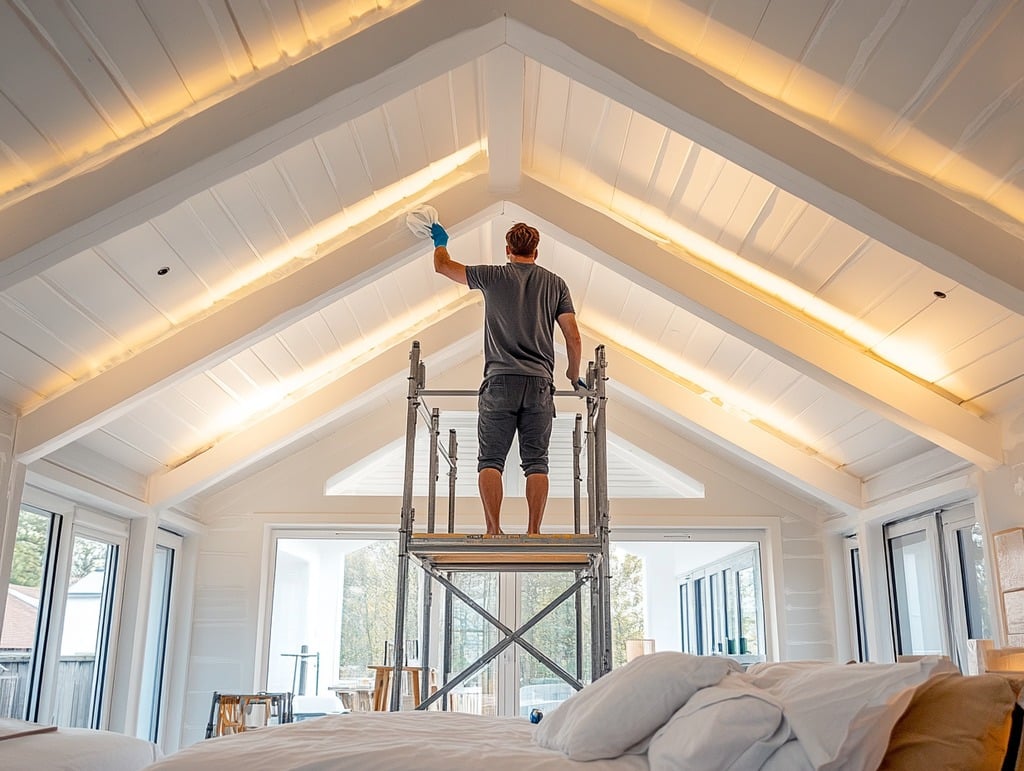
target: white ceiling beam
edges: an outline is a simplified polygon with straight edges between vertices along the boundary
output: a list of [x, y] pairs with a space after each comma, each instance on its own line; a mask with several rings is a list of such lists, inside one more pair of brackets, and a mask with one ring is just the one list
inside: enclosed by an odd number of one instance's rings
[[1001, 427], [972, 414], [935, 391], [915, 381], [851, 344], [762, 298], [663, 249], [657, 243], [570, 197], [529, 177], [524, 177], [521, 192], [511, 200], [516, 204], [550, 222], [561, 239], [612, 270], [837, 391], [851, 400], [969, 461], [990, 470], [1002, 464]]
[[468, 0], [423, 0], [320, 52], [256, 83], [101, 164], [0, 210], [0, 292], [110, 237], [138, 225], [194, 195], [270, 159], [296, 145], [371, 110], [503, 44], [506, 26], [500, 7]]
[[[19, 460], [25, 464], [42, 457], [128, 412], [156, 391], [173, 385], [232, 356], [268, 336], [428, 251], [430, 243], [414, 237], [403, 225], [405, 212], [396, 210], [349, 236], [349, 240], [320, 258], [178, 330], [173, 335], [50, 400], [20, 418], [14, 449]], [[489, 194], [482, 164], [461, 169], [434, 188], [444, 190], [429, 200], [453, 222], [468, 226], [494, 213], [485, 207], [501, 207]]]
[[[409, 370], [410, 343], [414, 337], [420, 341], [422, 351], [434, 367], [444, 367], [452, 355], [470, 356], [479, 347], [483, 316], [478, 297], [467, 296], [436, 317], [428, 328], [409, 330], [373, 352], [373, 356], [323, 387], [213, 445], [210, 449], [171, 470], [151, 477], [147, 496], [152, 507], [171, 506], [195, 495], [353, 411], [379, 399], [384, 391], [400, 387], [404, 390]], [[406, 406], [404, 398], [395, 398], [396, 423], [402, 424]]]
[[876, 239], [1018, 313], [1024, 314], [1024, 242], [985, 216], [960, 205], [918, 180], [878, 165], [836, 145], [737, 92], [698, 65], [643, 41], [633, 32], [569, 0], [509, 1], [508, 43], [529, 57], [631, 108], [770, 181]]
[[[702, 398], [670, 373], [614, 341], [605, 341], [609, 354], [609, 373], [613, 389], [617, 383], [635, 393], [703, 438], [739, 457], [765, 470], [786, 483], [844, 512], [853, 513], [862, 507], [861, 480], [826, 463]], [[592, 347], [599, 342], [593, 331], [584, 328], [584, 347]]]
[[522, 165], [522, 139], [524, 127], [525, 57], [519, 52], [506, 45], [497, 48], [484, 56], [485, 101], [490, 187], [491, 191], [500, 194], [515, 192], [519, 189]]

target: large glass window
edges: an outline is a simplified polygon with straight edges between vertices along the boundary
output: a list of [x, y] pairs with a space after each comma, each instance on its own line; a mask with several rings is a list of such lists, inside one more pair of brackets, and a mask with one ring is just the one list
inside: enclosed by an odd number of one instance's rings
[[[346, 708], [369, 709], [373, 682], [371, 666], [384, 666], [393, 640], [398, 568], [396, 539], [359, 535], [341, 538], [333, 534], [277, 534], [276, 545], [270, 636], [267, 662], [267, 690], [292, 693], [297, 696], [337, 694]], [[406, 621], [406, 661], [412, 664], [418, 655], [416, 643], [420, 634], [419, 568], [412, 565]]]
[[155, 742], [160, 741], [162, 720], [166, 705], [166, 665], [167, 643], [173, 617], [172, 610], [173, 587], [176, 574], [175, 563], [182, 539], [178, 536], [160, 529], [153, 556], [152, 578], [146, 632], [146, 645], [144, 655], [140, 707], [137, 722], [137, 734]]
[[[685, 572], [679, 579], [680, 597], [686, 604], [681, 615], [683, 651], [700, 655], [729, 655], [746, 664], [764, 660], [764, 644], [765, 636], [759, 550], [757, 543], [714, 544], [719, 555], [724, 550], [728, 556], [720, 557]], [[708, 555], [713, 557], [716, 551], [709, 551]]]
[[19, 512], [10, 580], [6, 601], [3, 629], [0, 633], [0, 717], [26, 718], [30, 716], [30, 696], [36, 690], [42, 661], [42, 650], [37, 644], [42, 618], [41, 605], [45, 605], [52, 574], [55, 536], [60, 519], [49, 513], [23, 506]]
[[102, 713], [115, 593], [118, 546], [80, 534], [74, 538], [71, 571], [65, 598], [63, 628], [57, 677], [54, 724], [66, 727], [99, 727]]

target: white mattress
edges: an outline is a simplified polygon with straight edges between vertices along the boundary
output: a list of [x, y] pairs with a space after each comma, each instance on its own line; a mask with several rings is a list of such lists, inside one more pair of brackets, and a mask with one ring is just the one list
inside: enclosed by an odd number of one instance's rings
[[0, 769], [25, 769], [53, 771], [139, 771], [160, 758], [161, 752], [154, 743], [114, 732], [75, 728], [60, 728], [55, 731], [8, 739], [0, 741]]
[[282, 771], [289, 769], [358, 769], [362, 771], [395, 771], [402, 768], [423, 771], [497, 771], [501, 769], [529, 769], [533, 771], [563, 771], [570, 769], [593, 771], [648, 771], [647, 755], [626, 755], [616, 759], [581, 762], [569, 760], [564, 754], [537, 746], [532, 739], [535, 726], [522, 718], [483, 717], [459, 713], [414, 711], [394, 713], [353, 713], [329, 716], [207, 740], [169, 756], [150, 767], [154, 771], [206, 768]]

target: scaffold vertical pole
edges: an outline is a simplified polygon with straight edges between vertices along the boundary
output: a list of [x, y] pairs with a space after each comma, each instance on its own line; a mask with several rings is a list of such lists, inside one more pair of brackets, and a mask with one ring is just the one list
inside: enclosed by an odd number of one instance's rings
[[606, 372], [607, 364], [604, 345], [597, 347], [596, 355], [595, 382], [597, 409], [595, 424], [596, 435], [595, 450], [597, 514], [598, 534], [601, 543], [603, 559], [598, 581], [601, 598], [602, 620], [603, 627], [601, 635], [603, 647], [601, 654], [601, 675], [611, 672], [612, 665], [610, 600], [611, 602], [610, 571], [610, 519], [608, 489], [607, 458], [607, 415]]
[[398, 566], [393, 654], [393, 666], [390, 711], [399, 711], [401, 703], [401, 688], [405, 655], [404, 649], [405, 615], [408, 592], [409, 566], [409, 553], [408, 546], [414, 524], [413, 490], [415, 459], [415, 442], [419, 403], [419, 391], [425, 381], [425, 368], [420, 359], [420, 347], [418, 341], [414, 341], [410, 353], [410, 367], [408, 381], [405, 459], [402, 509], [398, 543]]

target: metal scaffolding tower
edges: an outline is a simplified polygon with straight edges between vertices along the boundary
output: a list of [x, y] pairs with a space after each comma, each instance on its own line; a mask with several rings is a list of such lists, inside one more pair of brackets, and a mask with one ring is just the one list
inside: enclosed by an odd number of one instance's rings
[[[450, 431], [446, 448], [438, 442], [440, 411], [428, 408], [422, 397], [477, 396], [477, 390], [427, 389], [425, 367], [418, 342], [413, 342], [410, 357], [403, 499], [398, 549], [398, 576], [390, 711], [401, 709], [401, 677], [405, 661], [405, 635], [410, 557], [424, 570], [420, 656], [423, 664], [422, 683], [429, 683], [432, 589], [435, 581], [445, 590], [442, 687], [422, 700], [416, 709], [426, 709], [439, 700], [446, 710], [446, 695], [515, 643], [528, 652], [577, 691], [583, 687], [583, 587], [590, 589], [591, 677], [593, 681], [611, 670], [611, 633], [606, 423], [606, 362], [604, 346], [595, 348], [595, 358], [587, 367], [586, 417], [577, 413], [573, 431], [574, 483], [574, 532], [570, 534], [489, 536], [455, 533], [455, 490], [458, 444], [455, 430]], [[456, 585], [453, 579], [456, 572], [526, 572], [571, 572], [575, 579], [567, 589], [515, 630], [507, 626]], [[523, 637], [542, 619], [572, 597], [575, 602], [577, 651], [575, 673], [570, 673]], [[457, 597], [500, 632], [499, 641], [458, 673], [451, 674], [452, 600]], [[417, 425], [421, 417], [429, 427], [428, 511], [426, 529], [414, 530], [413, 490]], [[448, 515], [446, 532], [436, 532], [436, 493], [439, 459], [448, 465]], [[586, 444], [587, 523], [583, 531], [581, 496], [583, 477], [580, 458]], [[577, 391], [557, 391], [555, 397], [580, 397]]]

